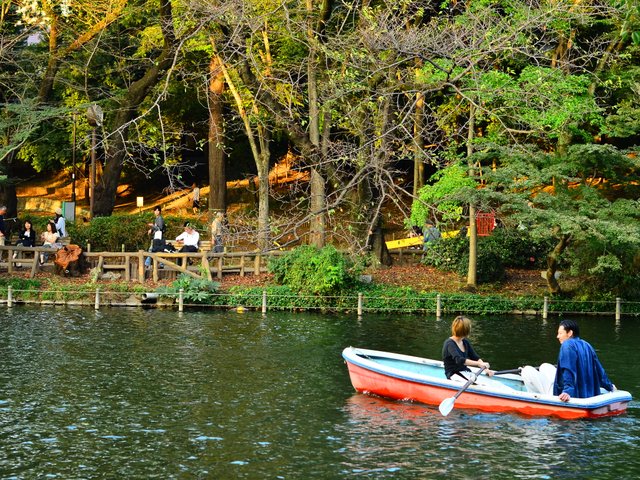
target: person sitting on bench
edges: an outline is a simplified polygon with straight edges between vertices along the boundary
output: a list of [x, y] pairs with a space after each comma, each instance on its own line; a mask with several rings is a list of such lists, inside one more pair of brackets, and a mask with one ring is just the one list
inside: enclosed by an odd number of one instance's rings
[[179, 251], [180, 253], [198, 252], [199, 237], [199, 233], [195, 230], [189, 222], [184, 223], [184, 232], [177, 237], [176, 238], [176, 242], [183, 245], [182, 246]]
[[[30, 220], [26, 219], [24, 223], [24, 228], [19, 235], [18, 241], [16, 242], [16, 246], [27, 247], [34, 247], [36, 240], [36, 231], [32, 228], [32, 224]], [[19, 256], [18, 252], [14, 252], [13, 257], [15, 260]], [[16, 267], [20, 268], [21, 264], [16, 262]], [[22, 256], [20, 253], [20, 257]]]

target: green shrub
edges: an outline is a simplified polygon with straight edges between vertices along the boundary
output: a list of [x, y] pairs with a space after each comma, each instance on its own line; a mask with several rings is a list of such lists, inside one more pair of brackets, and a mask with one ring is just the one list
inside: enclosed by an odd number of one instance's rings
[[553, 246], [550, 241], [534, 240], [530, 235], [527, 230], [522, 230], [511, 228], [496, 228], [490, 236], [479, 238], [479, 248], [490, 250], [496, 254], [504, 265], [508, 267], [522, 267], [533, 266], [542, 267], [546, 261], [547, 254], [552, 250]]
[[[478, 238], [477, 251], [477, 281], [483, 283], [501, 280], [505, 274], [505, 267], [522, 267], [543, 264], [547, 254], [552, 248], [550, 244], [533, 240], [527, 232], [514, 229], [500, 228], [494, 230], [490, 236]], [[423, 263], [440, 269], [454, 271], [461, 275], [466, 275], [468, 268], [469, 251], [468, 238], [459, 236], [451, 238], [445, 238], [429, 247], [423, 259]]]
[[176, 280], [166, 287], [157, 288], [156, 292], [162, 295], [169, 296], [176, 299], [180, 290], [183, 289], [183, 298], [187, 303], [202, 304], [215, 304], [213, 298], [218, 291], [220, 284], [206, 279], [195, 278], [185, 274], [180, 274]]
[[[482, 244], [484, 242], [478, 242], [477, 254], [476, 277], [478, 283], [488, 283], [502, 280], [505, 275], [505, 267], [500, 256], [499, 252], [494, 251], [493, 249], [487, 248]], [[466, 275], [468, 271], [469, 254], [468, 250], [460, 259], [456, 268], [456, 272], [461, 275]]]
[[302, 292], [315, 295], [328, 295], [335, 294], [347, 288], [355, 283], [359, 270], [350, 259], [338, 251], [332, 246], [327, 246], [321, 249], [311, 246], [301, 246], [281, 256], [270, 260], [268, 268], [277, 283], [285, 285], [297, 292]]
[[148, 248], [149, 238], [147, 234], [148, 229], [147, 222], [153, 221], [143, 215], [114, 215], [109, 217], [96, 217], [87, 223], [75, 222], [68, 222], [68, 231], [73, 243], [86, 248], [87, 244], [91, 245], [91, 251], [120, 251], [123, 244], [128, 252]]
[[468, 254], [468, 241], [467, 237], [458, 236], [450, 238], [444, 238], [437, 242], [430, 245], [424, 255], [423, 263], [443, 270], [457, 271], [461, 258]]
[[586, 241], [574, 242], [568, 250], [564, 253], [563, 258], [571, 275], [583, 279], [574, 294], [591, 299], [603, 299], [619, 297], [636, 300], [640, 299], [640, 250], [634, 244], [618, 239], [613, 240], [593, 238]]
[[0, 278], [0, 295], [6, 297], [8, 291], [8, 287], [11, 286], [16, 295], [22, 298], [28, 298], [37, 297], [39, 293], [38, 292], [41, 286], [41, 281], [36, 279], [28, 279], [15, 277], [13, 278]]

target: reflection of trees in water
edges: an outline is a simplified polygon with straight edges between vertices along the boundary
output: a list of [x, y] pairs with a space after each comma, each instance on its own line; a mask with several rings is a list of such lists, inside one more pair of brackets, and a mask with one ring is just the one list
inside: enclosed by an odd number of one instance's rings
[[410, 474], [416, 478], [500, 478], [507, 479], [572, 478], [630, 478], [630, 472], [640, 473], [640, 460], [634, 454], [640, 432], [636, 421], [625, 416], [602, 420], [571, 421], [502, 414], [493, 414], [456, 410], [447, 417], [442, 417], [436, 408], [414, 403], [395, 402], [372, 396], [356, 394], [347, 400], [344, 410], [349, 420], [338, 427], [343, 432], [345, 463], [347, 471], [384, 478], [404, 478]]

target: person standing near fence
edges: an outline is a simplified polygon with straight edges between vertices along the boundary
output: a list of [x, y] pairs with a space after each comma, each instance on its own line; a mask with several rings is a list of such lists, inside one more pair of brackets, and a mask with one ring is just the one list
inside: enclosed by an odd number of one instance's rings
[[424, 245], [423, 250], [427, 250], [431, 246], [440, 240], [441, 234], [437, 227], [431, 222], [427, 221], [423, 230], [423, 239]]
[[62, 209], [58, 207], [55, 211], [55, 219], [53, 220], [55, 224], [57, 232], [60, 237], [67, 237], [66, 224], [66, 220], [62, 213]]
[[192, 188], [192, 203], [193, 213], [195, 214], [199, 213], [200, 205], [200, 189], [197, 183], [193, 183]]
[[163, 218], [161, 214], [161, 207], [157, 205], [154, 209], [155, 221], [147, 225], [151, 228], [147, 231], [149, 235], [153, 235], [153, 239], [156, 237], [155, 233], [159, 231], [161, 235], [161, 238], [164, 237], [165, 228], [165, 223]]
[[223, 225], [224, 213], [220, 211], [216, 213], [216, 215], [211, 226], [211, 230], [213, 249], [213, 253], [220, 253], [224, 252], [223, 237]]

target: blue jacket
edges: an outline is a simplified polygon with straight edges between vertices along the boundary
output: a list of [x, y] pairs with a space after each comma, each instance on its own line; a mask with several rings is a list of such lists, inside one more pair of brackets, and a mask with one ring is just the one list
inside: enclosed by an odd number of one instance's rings
[[565, 392], [573, 398], [586, 398], [595, 396], [600, 394], [600, 387], [609, 391], [613, 391], [613, 386], [600, 362], [594, 349], [589, 343], [576, 336], [566, 340], [561, 344], [558, 359], [558, 364], [554, 387], [554, 396]]

